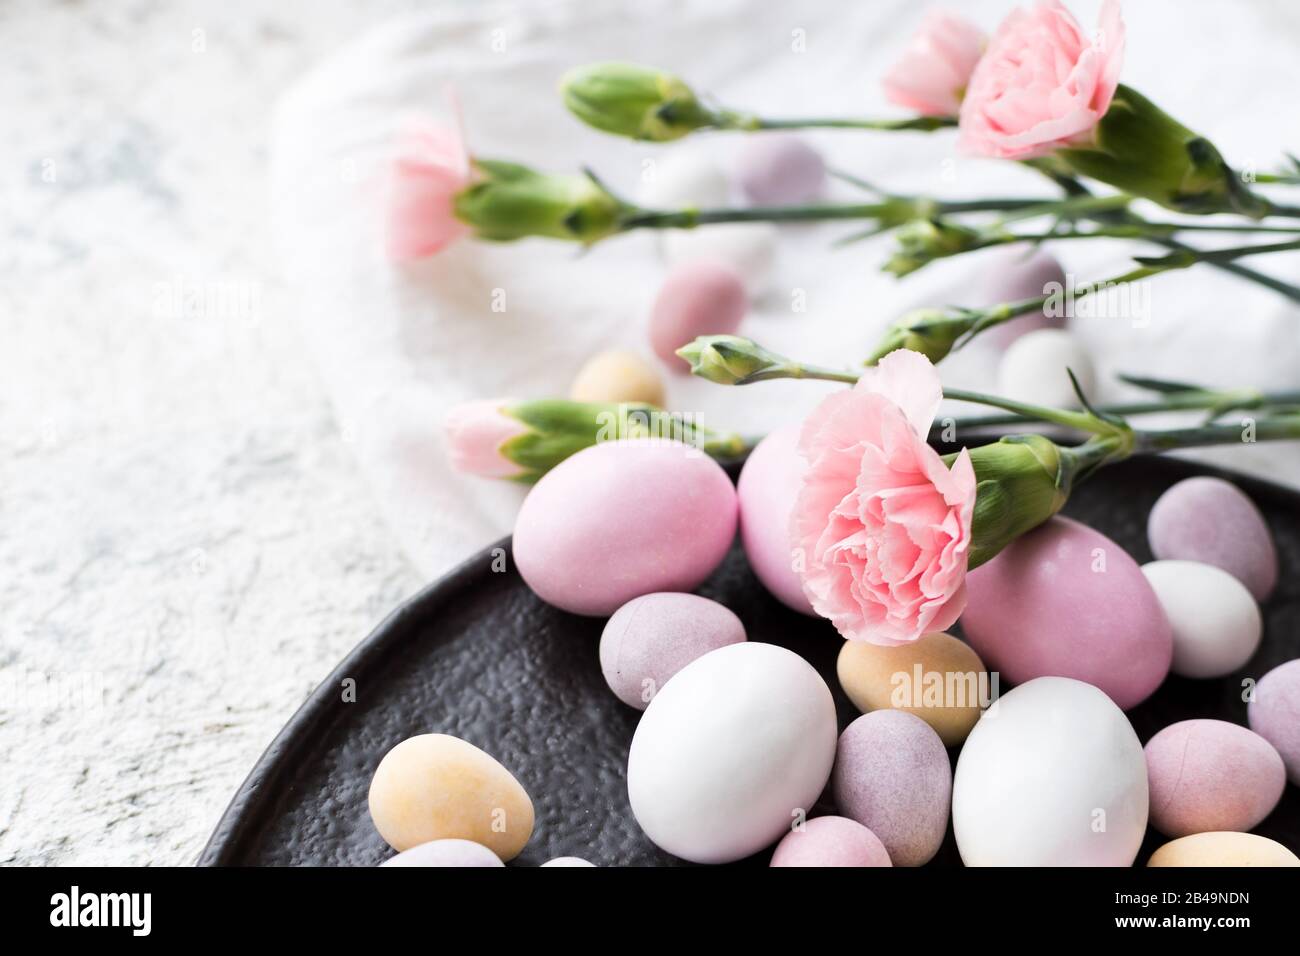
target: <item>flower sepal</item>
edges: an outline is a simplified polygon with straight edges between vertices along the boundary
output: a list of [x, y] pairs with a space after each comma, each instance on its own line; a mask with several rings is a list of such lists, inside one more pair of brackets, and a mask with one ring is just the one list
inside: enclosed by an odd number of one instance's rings
[[540, 236], [580, 242], [589, 245], [619, 231], [622, 215], [628, 207], [588, 174], [546, 174], [516, 163], [492, 160], [474, 159], [475, 182], [455, 196], [454, 209], [456, 217], [474, 230], [479, 239], [510, 241], [530, 236]]

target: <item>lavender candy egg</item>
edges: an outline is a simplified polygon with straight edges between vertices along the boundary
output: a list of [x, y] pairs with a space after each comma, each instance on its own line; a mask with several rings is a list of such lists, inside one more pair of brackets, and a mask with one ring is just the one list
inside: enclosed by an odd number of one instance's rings
[[920, 718], [899, 710], [879, 710], [863, 715], [851, 723], [839, 738], [831, 784], [833, 796], [842, 813], [871, 830], [882, 841], [894, 866], [921, 866], [938, 852], [946, 831], [952, 788], [952, 774], [947, 752], [935, 731]]
[[[1065, 288], [1066, 275], [1059, 261], [1041, 247], [1028, 256], [1022, 249], [1012, 248], [998, 251], [987, 258], [988, 262], [977, 300], [991, 305], [1028, 299], [1048, 294], [1055, 288]], [[1029, 332], [1047, 328], [1065, 328], [1065, 314], [1049, 316], [1041, 309], [1026, 313], [987, 331], [982, 337], [999, 348], [1006, 348], [1016, 339]]]
[[807, 615], [815, 614], [803, 590], [799, 576], [795, 569], [790, 533], [790, 516], [799, 491], [805, 464], [797, 449], [801, 425], [793, 422], [770, 433], [751, 452], [741, 472], [737, 485], [742, 543], [751, 568], [767, 590], [788, 607]]
[[414, 846], [381, 863], [381, 867], [504, 867], [504, 863], [488, 848], [469, 840], [449, 838], [436, 840]]
[[1158, 598], [1136, 562], [1118, 544], [1079, 522], [1057, 516], [1012, 542], [997, 556], [967, 575], [968, 604], [960, 621], [964, 635], [988, 668], [1016, 685], [1043, 676], [1070, 677], [1103, 689], [1121, 709], [1130, 709], [1148, 697], [1168, 675], [1173, 652], [1172, 629]]
[[1278, 575], [1277, 551], [1269, 530], [1258, 508], [1239, 488], [1227, 481], [1213, 477], [1203, 476], [1181, 480], [1164, 492], [1151, 510], [1148, 522], [1148, 540], [1155, 558], [1198, 561], [1222, 569], [1242, 582], [1257, 601], [1264, 601], [1274, 589]]
[[1191, 678], [1209, 678], [1226, 676], [1246, 664], [1258, 648], [1262, 635], [1262, 620], [1257, 604], [1241, 582], [1219, 568], [1193, 561], [1160, 560], [1147, 563], [1142, 569], [1162, 604], [1172, 627], [1173, 640], [1172, 673]]
[[1280, 754], [1291, 783], [1300, 787], [1300, 658], [1283, 664], [1267, 672], [1255, 686], [1253, 700], [1247, 705], [1248, 722], [1252, 730], [1269, 742]]
[[770, 862], [770, 867], [892, 867], [888, 852], [881, 841], [870, 829], [851, 819], [837, 816], [825, 816], [809, 820], [799, 829], [792, 830], [778, 845]]
[[684, 261], [671, 270], [659, 292], [652, 307], [649, 330], [650, 343], [656, 355], [674, 371], [684, 374], [689, 372], [689, 365], [675, 351], [701, 335], [735, 333], [747, 310], [747, 296], [743, 282], [732, 268], [715, 261]]
[[1161, 833], [1174, 838], [1200, 832], [1252, 830], [1276, 807], [1286, 785], [1286, 772], [1278, 752], [1264, 738], [1243, 727], [1220, 720], [1198, 719], [1177, 722], [1154, 735], [1145, 747], [1150, 793], [1150, 821]]
[[643, 711], [658, 690], [675, 674], [692, 661], [717, 648], [747, 640], [744, 627], [736, 615], [721, 604], [697, 595], [680, 593], [654, 593], [636, 598], [619, 608], [607, 623], [600, 640], [599, 655], [602, 672], [609, 687], [622, 702]]
[[826, 165], [820, 154], [797, 136], [776, 134], [748, 137], [737, 159], [737, 178], [742, 190], [753, 203], [763, 205], [782, 205], [804, 203], [814, 198], [821, 192], [826, 176]]
[[698, 449], [665, 439], [627, 439], [600, 443], [577, 452], [542, 477], [526, 497], [518, 515], [513, 540], [514, 560], [523, 579], [541, 599], [571, 613], [594, 616], [608, 616], [633, 598], [658, 591], [690, 591], [702, 583], [724, 558], [736, 533], [737, 505], [733, 484], [719, 465]]

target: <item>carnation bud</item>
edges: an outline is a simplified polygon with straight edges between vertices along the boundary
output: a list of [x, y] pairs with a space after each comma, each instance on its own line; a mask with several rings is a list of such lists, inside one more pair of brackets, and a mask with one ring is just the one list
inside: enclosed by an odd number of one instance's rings
[[936, 364], [949, 354], [955, 342], [973, 326], [978, 316], [961, 312], [955, 313], [939, 309], [919, 309], [906, 314], [890, 326], [880, 343], [867, 359], [866, 364], [873, 365], [890, 352], [904, 348], [919, 352]]
[[635, 139], [661, 142], [677, 139], [696, 129], [713, 125], [715, 116], [700, 103], [694, 92], [678, 77], [658, 70], [633, 64], [613, 62], [589, 65], [570, 70], [561, 81], [561, 91], [566, 107], [583, 122], [602, 131]]
[[786, 365], [786, 359], [765, 349], [751, 340], [732, 335], [709, 335], [698, 337], [675, 353], [689, 363], [691, 373], [716, 383], [726, 385], [742, 384], [758, 373]]
[[514, 163], [476, 159], [474, 163], [476, 174], [475, 182], [456, 196], [454, 206], [457, 218], [474, 228], [476, 235], [484, 239], [506, 241], [532, 236], [543, 236], [590, 244], [619, 231], [623, 204], [590, 176], [545, 174]]
[[979, 248], [985, 244], [985, 237], [979, 232], [966, 227], [936, 219], [924, 219], [907, 223], [895, 232], [898, 248], [884, 266], [884, 270], [900, 277], [904, 276], [921, 268], [934, 260]]

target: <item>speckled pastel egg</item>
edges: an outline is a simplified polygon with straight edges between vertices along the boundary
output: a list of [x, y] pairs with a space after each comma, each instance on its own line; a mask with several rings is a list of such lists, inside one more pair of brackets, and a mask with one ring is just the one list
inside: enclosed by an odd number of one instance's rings
[[531, 835], [535, 818], [532, 803], [526, 791], [504, 766], [485, 752], [464, 740], [444, 734], [425, 734], [406, 739], [391, 749], [376, 767], [369, 791], [369, 810], [378, 832], [395, 849], [401, 852], [428, 842], [455, 839], [481, 844], [505, 862], [519, 854]]
[[738, 329], [747, 309], [747, 295], [741, 279], [732, 268], [716, 261], [702, 260], [683, 262], [671, 269], [654, 302], [650, 316], [649, 337], [653, 352], [673, 370], [682, 374], [689, 373], [689, 364], [674, 353], [700, 335], [731, 334]]
[[887, 709], [901, 710], [919, 717], [934, 729], [946, 747], [956, 746], [964, 740], [979, 717], [982, 705], [992, 696], [992, 688], [982, 662], [969, 645], [945, 633], [935, 632], [924, 635], [915, 642], [889, 647], [854, 641], [845, 641], [837, 660], [837, 673], [841, 686], [854, 705], [864, 713]]
[[1265, 601], [1276, 585], [1278, 574], [1277, 551], [1271, 534], [1258, 508], [1237, 486], [1216, 477], [1198, 476], [1178, 482], [1163, 493], [1150, 512], [1148, 523], [1148, 540], [1155, 558], [1198, 561], [1222, 569], [1242, 582], [1257, 601]]
[[512, 548], [516, 565], [525, 582], [546, 602], [576, 614], [606, 616], [639, 595], [661, 591], [691, 591], [704, 581], [724, 558], [735, 536], [737, 507], [733, 484], [720, 466], [700, 450], [665, 439], [632, 439], [599, 443], [574, 454], [542, 477], [525, 498], [516, 521]]
[[805, 463], [797, 451], [800, 423], [795, 422], [776, 429], [758, 443], [747, 459], [737, 483], [741, 539], [750, 566], [764, 587], [785, 605], [804, 614], [813, 615], [814, 611], [803, 591], [795, 565], [790, 536], [790, 516], [798, 494]]
[[681, 593], [653, 593], [636, 598], [619, 608], [607, 623], [600, 640], [599, 655], [602, 672], [609, 687], [625, 703], [642, 711], [671, 677], [692, 661], [717, 648], [743, 641], [747, 638], [742, 623], [735, 614], [721, 604], [697, 595]]
[[1300, 859], [1290, 850], [1278, 842], [1254, 834], [1235, 832], [1205, 832], [1179, 838], [1162, 846], [1154, 852], [1147, 865], [1153, 867], [1300, 867]]
[[1219, 568], [1193, 561], [1162, 560], [1148, 563], [1142, 569], [1160, 601], [1171, 624], [1173, 639], [1172, 673], [1191, 678], [1208, 678], [1225, 676], [1243, 666], [1254, 654], [1262, 638], [1262, 621], [1256, 601], [1240, 581]]
[[953, 828], [962, 860], [968, 866], [1131, 866], [1142, 843], [1148, 817], [1148, 788], [1145, 757], [1139, 739], [1122, 711], [1098, 688], [1069, 678], [1042, 677], [1008, 691], [978, 720], [959, 756], [953, 784]]
[[882, 841], [894, 866], [921, 866], [938, 852], [946, 831], [951, 794], [952, 776], [948, 755], [938, 735], [922, 719], [899, 710], [880, 710], [860, 716], [845, 729], [839, 740], [831, 782], [833, 797], [842, 814], [865, 826]]
[[629, 751], [627, 774], [629, 802], [635, 818], [650, 840], [668, 853], [697, 863], [721, 863], [744, 858], [778, 841], [794, 821], [807, 816], [826, 784], [836, 752], [836, 712], [831, 692], [816, 670], [797, 654], [776, 645], [744, 641], [714, 650], [684, 667], [654, 697], [637, 726]]
[[1266, 740], [1244, 727], [1219, 720], [1195, 719], [1178, 722], [1155, 734], [1145, 747], [1150, 793], [1150, 823], [1161, 832], [1173, 838], [1207, 831], [1246, 831], [1254, 828], [1271, 812], [1281, 798], [1287, 777], [1280, 755]]
[[595, 864], [581, 858], [569, 856], [570, 857], [557, 857], [542, 864], [543, 867], [595, 867]]
[[839, 816], [825, 816], [809, 820], [786, 835], [777, 846], [770, 861], [770, 867], [892, 867], [888, 852], [881, 841], [870, 829], [851, 819]]
[[967, 640], [989, 668], [1014, 684], [1045, 676], [1070, 677], [1093, 684], [1107, 693], [1124, 710], [1137, 705], [1158, 687], [1169, 671], [1173, 645], [1171, 628], [1156, 594], [1137, 563], [1118, 545], [1100, 533], [1076, 521], [1057, 516], [1011, 543], [996, 557], [967, 574], [968, 604], [959, 623]]
[[489, 849], [478, 843], [462, 839], [439, 839], [412, 847], [383, 862], [381, 866], [390, 867], [504, 867], [502, 860]]
[[1081, 343], [1069, 332], [1061, 329], [1045, 328], [1022, 334], [1011, 343], [1001, 357], [997, 371], [998, 391], [1001, 396], [1028, 403], [1051, 407], [1079, 407], [1079, 402], [1067, 372], [1072, 371], [1086, 397], [1095, 401], [1095, 373], [1091, 359]]
[[[976, 300], [990, 305], [1025, 300], [1049, 294], [1056, 288], [1065, 288], [1066, 276], [1060, 262], [1051, 254], [1040, 247], [1027, 254], [1021, 246], [994, 251], [987, 259]], [[1044, 309], [1027, 312], [982, 334], [981, 338], [1000, 348], [1005, 348], [1025, 333], [1048, 328], [1064, 328], [1066, 321], [1064, 314], [1048, 316]]]
[[777, 231], [770, 222], [712, 224], [689, 229], [672, 230], [665, 235], [662, 248], [666, 260], [672, 267], [688, 262], [711, 261], [729, 267], [740, 277], [751, 299], [760, 296], [770, 287], [777, 249]]
[[750, 202], [760, 205], [792, 205], [810, 201], [821, 192], [826, 178], [826, 165], [820, 153], [799, 137], [786, 134], [768, 134], [748, 137], [736, 159], [736, 179]]
[[728, 206], [730, 187], [728, 177], [720, 165], [701, 150], [693, 147], [672, 149], [647, 161], [642, 168], [641, 185], [638, 192], [641, 203], [645, 208], [668, 211], [689, 207], [704, 208], [719, 208]]
[[1267, 672], [1254, 687], [1254, 695], [1247, 708], [1249, 726], [1273, 746], [1281, 756], [1292, 784], [1300, 787], [1300, 658], [1283, 664]]
[[573, 401], [611, 403], [646, 403], [660, 407], [665, 406], [665, 393], [663, 381], [655, 368], [636, 353], [623, 350], [611, 350], [598, 353], [590, 358], [580, 369], [571, 386], [569, 396]]

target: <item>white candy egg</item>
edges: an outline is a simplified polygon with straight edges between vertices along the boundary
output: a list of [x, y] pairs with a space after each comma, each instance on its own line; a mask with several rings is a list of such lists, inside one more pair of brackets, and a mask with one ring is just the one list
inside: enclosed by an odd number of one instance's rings
[[1095, 374], [1092, 361], [1080, 342], [1068, 331], [1057, 329], [1038, 329], [1024, 334], [1011, 343], [1001, 357], [997, 372], [999, 392], [1002, 396], [1025, 402], [1053, 407], [1075, 407], [1079, 404], [1066, 370], [1073, 372], [1085, 394], [1091, 399], [1095, 386]]
[[1191, 678], [1208, 678], [1225, 676], [1245, 665], [1258, 648], [1262, 634], [1262, 620], [1257, 604], [1245, 585], [1222, 569], [1195, 561], [1177, 560], [1157, 560], [1141, 566], [1172, 625], [1173, 637], [1172, 673]]
[[1146, 762], [1142, 745], [1123, 712], [1097, 687], [1068, 678], [1040, 677], [1009, 691], [981, 716], [965, 743], [957, 763], [953, 786], [953, 826], [961, 857], [967, 866], [1130, 866], [1138, 853], [1146, 826], [1149, 800]]
[[691, 206], [702, 208], [717, 208], [728, 206], [730, 187], [727, 175], [714, 160], [696, 149], [679, 149], [646, 163], [638, 196], [646, 208], [661, 210], [673, 210]]
[[671, 230], [663, 238], [663, 255], [670, 265], [710, 259], [729, 267], [739, 275], [751, 298], [759, 296], [770, 287], [777, 248], [777, 230], [771, 223], [722, 223], [681, 230]]
[[800, 812], [808, 814], [826, 785], [835, 755], [837, 739], [836, 711], [829, 688], [811, 665], [798, 655], [777, 645], [745, 642], [713, 650], [684, 667], [654, 697], [635, 731], [628, 758], [628, 793], [633, 814], [649, 838], [667, 852], [697, 863], [722, 863], [744, 858], [780, 840]]

